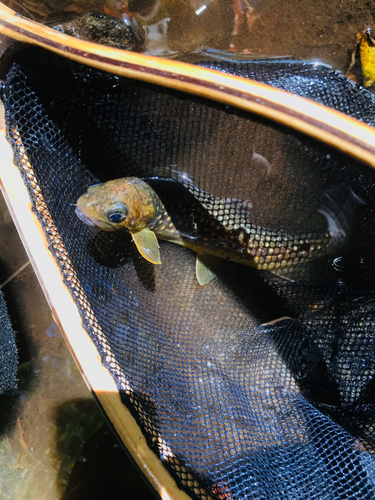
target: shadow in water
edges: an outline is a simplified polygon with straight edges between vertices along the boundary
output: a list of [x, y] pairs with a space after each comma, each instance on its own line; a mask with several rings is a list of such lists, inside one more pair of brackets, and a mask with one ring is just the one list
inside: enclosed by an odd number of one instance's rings
[[154, 265], [144, 259], [139, 253], [132, 239], [131, 234], [124, 231], [120, 231], [110, 232], [100, 231], [91, 238], [88, 243], [87, 248], [89, 255], [100, 265], [113, 269], [123, 266], [128, 260], [132, 261], [139, 279], [147, 290], [155, 291], [155, 276]]
[[57, 451], [61, 466], [59, 476], [61, 488], [65, 490], [60, 500], [101, 500], [105, 498], [136, 498], [140, 500], [156, 500], [156, 496], [151, 491], [138, 472], [118, 442], [116, 437], [104, 419], [95, 401], [91, 400], [75, 400], [67, 401], [57, 409], [56, 417], [57, 429]]
[[68, 483], [71, 472], [75, 465], [76, 461], [80, 459], [82, 449], [87, 440], [103, 425], [104, 420], [94, 400], [90, 399], [77, 399], [65, 401], [55, 409], [56, 433], [56, 452], [57, 458], [60, 464], [60, 469], [58, 475], [58, 483], [62, 491], [64, 491]]

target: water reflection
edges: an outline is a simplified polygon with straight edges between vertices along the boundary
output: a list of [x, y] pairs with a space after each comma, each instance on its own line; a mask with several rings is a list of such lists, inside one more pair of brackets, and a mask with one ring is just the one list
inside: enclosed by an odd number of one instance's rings
[[145, 35], [146, 35], [145, 46], [146, 46], [145, 53], [150, 55], [167, 57], [176, 53], [169, 48], [167, 37], [168, 25], [170, 18], [169, 17], [161, 20], [154, 24], [150, 25], [144, 25]]
[[304, 59], [318, 59], [331, 64], [336, 68], [344, 72], [348, 65], [348, 52], [353, 50], [357, 32], [362, 30], [364, 25], [373, 23], [371, 8], [359, 0], [343, 4], [338, 0], [324, 4], [319, 4], [306, 0], [296, 3], [290, 0], [279, 2], [268, 0], [257, 1], [239, 0], [191, 0], [187, 2], [176, 2], [165, 0], [145, 2], [141, 0], [132, 0], [128, 5], [129, 10], [136, 18], [141, 28], [145, 25], [150, 25], [170, 17], [166, 38], [170, 50], [185, 53], [203, 46], [225, 51], [229, 50], [261, 56], [292, 56]]
[[14, 0], [6, 0], [5, 4], [29, 18], [50, 24], [59, 23], [90, 12], [106, 13], [123, 21], [124, 15], [134, 15], [139, 25], [141, 34], [145, 36], [149, 26], [156, 26], [157, 35], [150, 36], [147, 49], [149, 53], [169, 55], [176, 53], [183, 54], [204, 47], [220, 50], [250, 53], [257, 57], [288, 56], [311, 60], [318, 59], [327, 63], [344, 72], [349, 65], [350, 55], [354, 49], [357, 33], [363, 30], [364, 25], [371, 25], [373, 21], [373, 12], [368, 3], [358, 0], [344, 3], [339, 0], [323, 3], [319, 3], [303, 0], [297, 3], [291, 0], [280, 2], [269, 0], [256, 1], [242, 0], [191, 0], [187, 1], [161, 0], [108, 0], [104, 3], [99, 0], [72, 1], [67, 7], [56, 0], [52, 0], [48, 2], [27, 0], [21, 3]]

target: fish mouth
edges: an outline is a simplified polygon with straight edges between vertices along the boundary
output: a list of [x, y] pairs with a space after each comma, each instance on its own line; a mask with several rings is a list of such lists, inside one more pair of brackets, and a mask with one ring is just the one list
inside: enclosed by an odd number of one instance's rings
[[92, 221], [91, 219], [87, 218], [79, 208], [78, 205], [75, 210], [75, 212], [79, 219], [87, 225], [92, 227], [96, 227], [96, 226]]

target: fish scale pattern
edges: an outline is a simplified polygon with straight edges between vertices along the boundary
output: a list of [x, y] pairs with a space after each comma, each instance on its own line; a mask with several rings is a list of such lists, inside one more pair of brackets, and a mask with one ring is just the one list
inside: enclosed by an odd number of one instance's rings
[[[112, 373], [124, 404], [129, 408], [142, 429], [149, 446], [192, 499], [248, 499], [371, 499], [375, 498], [374, 363], [374, 263], [372, 245], [375, 234], [373, 178], [355, 163], [306, 139], [257, 118], [215, 103], [99, 72], [34, 48], [16, 56], [3, 88], [9, 139], [33, 203], [33, 208], [43, 226], [53, 254], [81, 314], [84, 325], [98, 349], [103, 364]], [[321, 176], [331, 194], [340, 179], [350, 180], [350, 188], [367, 200], [357, 216], [354, 236], [348, 228], [348, 247], [338, 255], [328, 255], [308, 266], [297, 266], [281, 276], [228, 262], [219, 270], [217, 279], [201, 289], [195, 281], [195, 253], [175, 245], [160, 241], [162, 266], [154, 266], [140, 257], [127, 233], [93, 233], [74, 215], [74, 203], [90, 184], [122, 176], [144, 176], [154, 171], [186, 173], [193, 183], [197, 198], [211, 194], [232, 206], [232, 199], [240, 200], [240, 209], [251, 204], [239, 196], [238, 183], [246, 184], [247, 148], [254, 124], [282, 135], [289, 144], [302, 144], [314, 177]], [[374, 98], [328, 69], [327, 79], [307, 65], [306, 74], [317, 100], [326, 100], [328, 77], [344, 91], [348, 86], [359, 99], [350, 101], [350, 114], [355, 115], [362, 111], [363, 99], [375, 110]], [[274, 79], [295, 90], [294, 62], [283, 66], [252, 63], [252, 77], [276, 71]], [[280, 230], [296, 222], [286, 220], [288, 212], [285, 208], [283, 226], [269, 229]], [[325, 220], [318, 217], [312, 232]], [[254, 178], [257, 193], [262, 185]], [[318, 207], [311, 197], [312, 211]], [[221, 155], [222, 142], [228, 151]], [[287, 151], [301, 151], [288, 145]], [[266, 213], [263, 226], [271, 219]]]

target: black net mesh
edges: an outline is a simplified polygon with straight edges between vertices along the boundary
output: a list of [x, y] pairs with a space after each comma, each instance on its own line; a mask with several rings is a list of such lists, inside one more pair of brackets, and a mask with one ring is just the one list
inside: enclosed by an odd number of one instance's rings
[[0, 353], [0, 394], [2, 394], [6, 391], [15, 387], [17, 383], [17, 379], [18, 357], [14, 334], [4, 297], [2, 292], [0, 290], [0, 346], [1, 344]]
[[315, 101], [350, 115], [359, 120], [374, 125], [373, 102], [373, 96], [364, 87], [360, 88], [353, 82], [334, 70], [329, 66], [322, 63], [310, 61], [286, 60], [276, 58], [263, 62], [221, 61], [200, 62], [200, 65], [224, 72], [259, 81]]
[[[375, 462], [374, 453], [375, 293], [374, 286], [375, 194], [373, 173], [350, 159], [299, 134], [230, 107], [159, 87], [106, 74], [35, 49], [19, 53], [8, 74], [3, 90], [9, 138], [33, 203], [33, 208], [43, 225], [50, 247], [81, 313], [84, 326], [100, 352], [102, 362], [114, 376], [123, 401], [138, 421], [150, 446], [179, 484], [194, 499], [373, 499], [375, 495]], [[141, 257], [127, 233], [94, 233], [74, 215], [76, 201], [90, 184], [129, 175], [154, 179], [154, 188], [174, 210], [185, 210], [181, 184], [216, 217], [215, 202], [235, 220], [237, 207], [247, 206], [248, 211], [239, 215], [241, 225], [250, 222], [273, 231], [312, 232], [328, 228], [346, 242], [314, 262], [296, 266], [276, 274], [225, 261], [212, 282], [201, 288], [195, 279], [195, 252], [161, 240], [162, 266], [154, 266]], [[229, 64], [230, 69], [307, 95], [373, 124], [375, 113], [375, 98], [324, 66], [291, 62]], [[229, 63], [211, 63], [227, 70]]]

